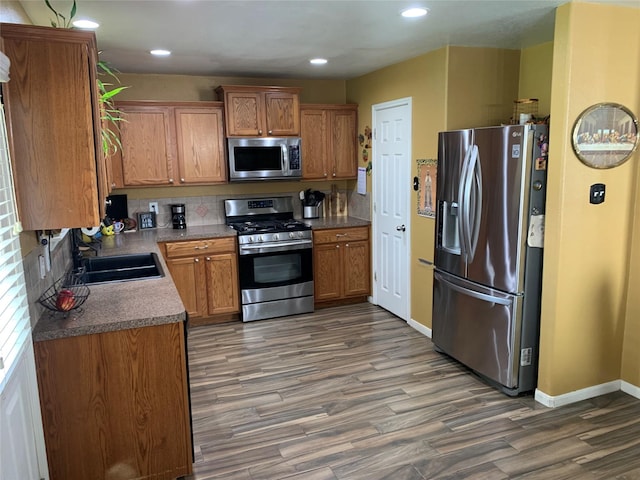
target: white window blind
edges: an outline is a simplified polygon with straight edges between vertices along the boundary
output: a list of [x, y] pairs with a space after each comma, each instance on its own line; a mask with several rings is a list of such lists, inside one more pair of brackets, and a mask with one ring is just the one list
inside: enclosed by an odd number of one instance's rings
[[16, 211], [16, 206], [11, 173], [4, 111], [4, 107], [0, 103], [0, 392], [1, 392], [25, 343], [30, 337], [30, 323], [26, 289], [18, 234], [20, 229]]

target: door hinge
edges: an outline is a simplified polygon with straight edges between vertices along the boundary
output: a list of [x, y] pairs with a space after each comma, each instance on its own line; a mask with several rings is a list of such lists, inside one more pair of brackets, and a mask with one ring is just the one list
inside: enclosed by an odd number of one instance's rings
[[377, 130], [375, 127], [373, 130], [373, 136], [374, 140], [377, 140]]
[[376, 204], [374, 201], [373, 206], [373, 211], [376, 212]]
[[3, 369], [4, 369], [4, 362], [3, 357], [0, 357], [0, 370]]
[[373, 276], [374, 278], [374, 282], [377, 281], [377, 272], [374, 271], [374, 276]]

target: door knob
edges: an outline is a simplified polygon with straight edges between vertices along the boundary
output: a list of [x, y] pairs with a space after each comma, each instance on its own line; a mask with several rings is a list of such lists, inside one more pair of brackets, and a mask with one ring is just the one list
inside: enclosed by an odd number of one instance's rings
[[406, 228], [404, 224], [403, 225], [397, 226], [396, 229], [398, 231], [402, 231], [402, 232], [406, 231]]

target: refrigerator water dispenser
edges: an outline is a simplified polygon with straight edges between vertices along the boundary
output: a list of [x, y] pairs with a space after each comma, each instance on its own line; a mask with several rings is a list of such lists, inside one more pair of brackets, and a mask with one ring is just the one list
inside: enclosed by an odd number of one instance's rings
[[452, 202], [442, 201], [442, 248], [451, 254], [461, 255], [459, 234], [458, 219], [459, 208], [457, 202]]

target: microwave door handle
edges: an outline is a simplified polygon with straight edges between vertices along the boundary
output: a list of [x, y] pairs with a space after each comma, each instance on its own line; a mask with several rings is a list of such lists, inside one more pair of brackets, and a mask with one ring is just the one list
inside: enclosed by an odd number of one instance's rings
[[284, 176], [289, 176], [289, 167], [288, 150], [287, 145], [283, 144], [282, 146], [281, 144], [282, 154], [282, 171]]

